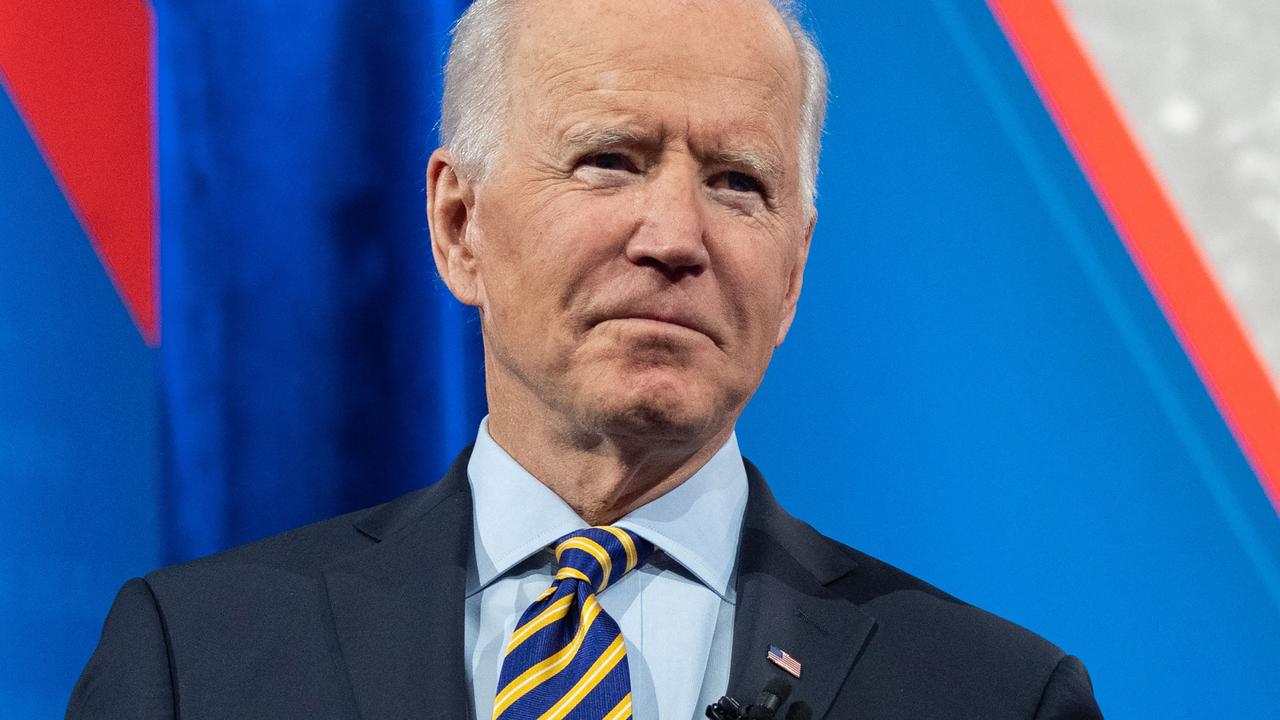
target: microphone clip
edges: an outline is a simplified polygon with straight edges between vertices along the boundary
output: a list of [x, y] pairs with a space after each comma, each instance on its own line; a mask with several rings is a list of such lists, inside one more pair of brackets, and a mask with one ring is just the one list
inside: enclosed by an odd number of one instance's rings
[[711, 720], [740, 720], [744, 718], [742, 704], [733, 698], [723, 695], [720, 699], [711, 705], [707, 706], [705, 713], [707, 718]]
[[[791, 686], [787, 681], [775, 677], [763, 689], [755, 703], [744, 706], [740, 701], [728, 696], [723, 696], [716, 702], [706, 707], [705, 716], [711, 720], [773, 720], [781, 706], [785, 703], [791, 692]], [[812, 712], [806, 702], [795, 702], [788, 711], [784, 720], [811, 720]]]

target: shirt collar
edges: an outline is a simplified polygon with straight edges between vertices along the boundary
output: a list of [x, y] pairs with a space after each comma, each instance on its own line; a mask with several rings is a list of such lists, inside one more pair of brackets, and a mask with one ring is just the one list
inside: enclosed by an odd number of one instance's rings
[[[615, 522], [652, 542], [707, 587], [731, 603], [734, 598], [732, 579], [747, 496], [747, 477], [736, 439], [734, 433], [709, 461], [682, 484]], [[526, 471], [488, 435], [487, 417], [480, 426], [467, 469], [474, 502], [474, 573], [468, 580], [467, 596], [477, 593], [523, 561], [568, 533], [588, 526], [561, 498]]]

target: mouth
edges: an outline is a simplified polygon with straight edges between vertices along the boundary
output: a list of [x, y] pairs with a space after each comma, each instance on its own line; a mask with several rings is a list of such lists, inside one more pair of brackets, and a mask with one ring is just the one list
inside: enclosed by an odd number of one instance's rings
[[691, 314], [641, 311], [625, 311], [617, 313], [611, 313], [598, 319], [594, 324], [598, 325], [614, 321], [651, 324], [656, 328], [676, 329], [697, 333], [709, 339], [718, 346], [720, 341], [705, 322]]

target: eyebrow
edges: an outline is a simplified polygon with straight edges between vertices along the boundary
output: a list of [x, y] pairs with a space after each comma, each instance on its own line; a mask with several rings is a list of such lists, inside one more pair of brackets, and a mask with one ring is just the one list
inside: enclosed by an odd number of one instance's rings
[[618, 127], [594, 127], [574, 130], [565, 135], [565, 144], [571, 149], [577, 150], [617, 146], [631, 144], [640, 144], [644, 142], [644, 137], [635, 131]]
[[[644, 134], [624, 127], [591, 127], [572, 130], [565, 135], [564, 143], [572, 151], [579, 152], [585, 150], [616, 147], [626, 145], [644, 145], [653, 141]], [[706, 154], [704, 160], [716, 164], [743, 167], [750, 170], [756, 177], [767, 178], [780, 178], [783, 174], [782, 167], [774, 160], [765, 154], [751, 150], [720, 149]]]
[[748, 150], [730, 150], [726, 149], [710, 153], [709, 159], [720, 164], [740, 166], [746, 167], [759, 177], [766, 178], [778, 178], [782, 176], [782, 169], [774, 160], [763, 154]]

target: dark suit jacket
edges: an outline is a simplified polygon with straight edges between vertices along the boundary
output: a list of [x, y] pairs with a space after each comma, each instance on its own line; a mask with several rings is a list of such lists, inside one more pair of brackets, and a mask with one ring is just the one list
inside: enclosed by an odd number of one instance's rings
[[[459, 720], [470, 716], [463, 655], [464, 592], [472, 535], [472, 505], [464, 452], [441, 482], [388, 503], [130, 581], [122, 588], [106, 621], [101, 641], [73, 692], [68, 718], [219, 720], [242, 718]], [[1034, 634], [959, 601], [894, 568], [823, 536], [780, 509], [757, 470], [748, 463], [749, 494], [739, 558], [730, 695], [751, 700], [779, 670], [765, 660], [770, 644], [786, 650], [804, 665], [792, 697], [812, 705], [814, 718], [972, 719], [1100, 718], [1082, 663]]]

